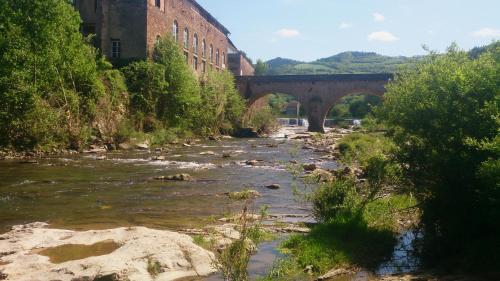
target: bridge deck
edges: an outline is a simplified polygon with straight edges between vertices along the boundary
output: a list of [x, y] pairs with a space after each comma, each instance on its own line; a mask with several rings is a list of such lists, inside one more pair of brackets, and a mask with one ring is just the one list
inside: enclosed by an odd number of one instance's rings
[[393, 78], [393, 74], [387, 73], [382, 73], [378, 74], [345, 74], [323, 75], [281, 75], [259, 76], [236, 76], [236, 80], [241, 82], [248, 81], [260, 83], [279, 82], [305, 82], [328, 81], [347, 81], [345, 82], [354, 81], [388, 81]]

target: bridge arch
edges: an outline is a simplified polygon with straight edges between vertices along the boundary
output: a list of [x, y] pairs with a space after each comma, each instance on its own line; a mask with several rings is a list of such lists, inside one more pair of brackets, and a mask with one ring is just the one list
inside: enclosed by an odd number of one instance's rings
[[328, 103], [325, 103], [324, 106], [326, 110], [323, 114], [322, 120], [323, 124], [330, 114], [333, 109], [338, 105], [343, 102], [345, 98], [352, 96], [370, 96], [377, 97], [381, 99], [383, 98], [384, 92], [376, 91], [372, 89], [367, 89], [363, 90], [359, 89], [358, 90], [345, 92], [340, 95], [336, 95], [337, 98], [334, 100], [329, 100]]
[[278, 76], [244, 76], [236, 77], [237, 86], [241, 95], [247, 99], [249, 104], [253, 104], [254, 102], [270, 93], [281, 93], [290, 95], [296, 98], [301, 104], [305, 110], [309, 121], [309, 131], [316, 132], [324, 132], [323, 123], [330, 109], [344, 97], [350, 95], [358, 93], [369, 93], [373, 95], [382, 96], [385, 92], [385, 84], [392, 78], [392, 74], [347, 74], [345, 75], [300, 75]]

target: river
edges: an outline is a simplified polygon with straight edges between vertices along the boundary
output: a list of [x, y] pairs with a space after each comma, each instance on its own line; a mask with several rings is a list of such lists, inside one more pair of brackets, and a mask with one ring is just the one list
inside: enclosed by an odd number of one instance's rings
[[[83, 154], [38, 160], [34, 163], [17, 160], [0, 160], [0, 233], [5, 233], [14, 225], [36, 222], [48, 222], [52, 228], [79, 230], [90, 230], [107, 229], [124, 226], [144, 226], [157, 229], [179, 230], [207, 225], [228, 214], [240, 212], [243, 203], [229, 199], [225, 193], [247, 189], [257, 190], [261, 195], [252, 206], [256, 212], [260, 206], [268, 205], [270, 214], [308, 215], [310, 210], [307, 205], [294, 197], [294, 188], [307, 189], [299, 180], [295, 179], [288, 169], [291, 163], [315, 163], [319, 168], [330, 169], [336, 168], [337, 163], [321, 159], [325, 153], [303, 148], [302, 141], [288, 139], [286, 135], [304, 131], [302, 127], [286, 128], [270, 138], [256, 139], [224, 139], [220, 141], [200, 141], [185, 145], [180, 144], [162, 151], [148, 150], [114, 151], [103, 154]], [[280, 241], [272, 241], [260, 245], [258, 254], [252, 258], [249, 270], [252, 279], [264, 275], [279, 254], [276, 248]], [[186, 172], [194, 177], [195, 181], [158, 181], [155, 177], [172, 175]], [[257, 166], [247, 165], [247, 160], [258, 160]], [[271, 184], [279, 184], [278, 190], [266, 188]], [[221, 280], [216, 276], [210, 276], [207, 280]]]
[[[299, 141], [277, 138], [264, 139], [233, 139], [217, 141], [197, 142], [188, 147], [180, 145], [165, 151], [117, 151], [104, 154], [107, 159], [101, 160], [101, 155], [93, 154], [38, 160], [38, 164], [25, 164], [18, 160], [0, 161], [0, 228], [3, 233], [13, 225], [38, 221], [49, 222], [53, 227], [80, 230], [103, 229], [121, 226], [139, 225], [160, 229], [176, 229], [199, 226], [241, 207], [241, 203], [230, 200], [223, 193], [251, 188], [260, 192], [262, 196], [255, 201], [255, 206], [268, 205], [271, 213], [302, 214], [307, 213], [307, 207], [293, 199], [292, 186], [298, 184], [286, 169], [289, 162], [293, 160], [303, 163], [314, 163], [331, 169], [335, 164], [318, 160], [323, 154], [301, 149]], [[155, 177], [188, 172], [196, 181], [176, 182], [157, 181]], [[270, 190], [265, 187], [270, 184], [280, 184], [280, 190]], [[260, 160], [257, 166], [246, 165], [246, 160]], [[224, 158], [223, 154], [229, 153], [232, 157]], [[161, 160], [152, 160], [158, 156], [162, 156]]]

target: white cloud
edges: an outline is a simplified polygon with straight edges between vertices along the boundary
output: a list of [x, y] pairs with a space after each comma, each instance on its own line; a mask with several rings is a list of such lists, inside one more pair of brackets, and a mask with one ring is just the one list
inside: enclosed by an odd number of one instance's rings
[[472, 33], [472, 36], [476, 37], [495, 38], [500, 37], [500, 29], [487, 28], [483, 28], [481, 29], [476, 31]]
[[292, 38], [300, 36], [301, 34], [298, 30], [285, 28], [283, 29], [279, 30], [275, 33], [280, 37], [285, 38]]
[[369, 41], [388, 42], [394, 42], [399, 40], [399, 38], [387, 31], [380, 31], [376, 32], [373, 32], [367, 36]]
[[339, 25], [339, 29], [348, 29], [354, 26], [352, 25], [354, 24], [347, 22], [343, 22]]
[[377, 13], [373, 13], [373, 18], [375, 22], [381, 22], [385, 21], [385, 16], [383, 14], [379, 13], [375, 12]]

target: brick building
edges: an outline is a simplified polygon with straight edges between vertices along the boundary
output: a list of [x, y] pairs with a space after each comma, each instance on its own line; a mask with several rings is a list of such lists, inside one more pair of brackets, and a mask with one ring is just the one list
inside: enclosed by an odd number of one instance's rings
[[231, 32], [194, 0], [74, 0], [74, 5], [80, 12], [83, 21], [82, 32], [86, 35], [95, 33], [95, 45], [113, 62], [143, 59], [150, 55], [158, 38], [167, 35], [172, 36], [179, 44], [183, 51], [187, 61], [197, 73], [202, 73], [210, 68], [216, 70], [229, 69], [236, 75], [253, 75], [253, 66], [232, 43], [228, 37]]

